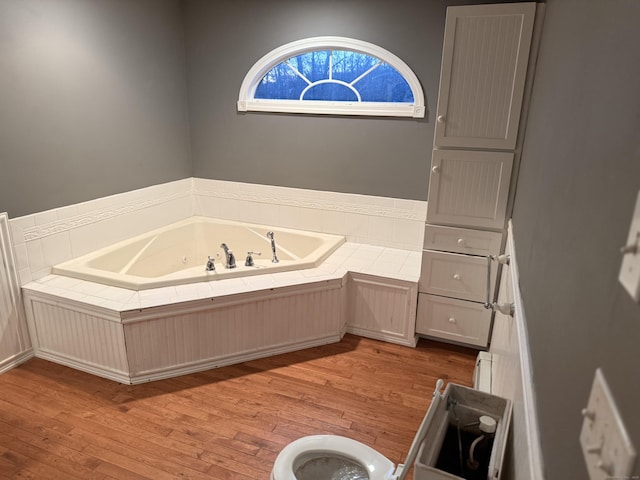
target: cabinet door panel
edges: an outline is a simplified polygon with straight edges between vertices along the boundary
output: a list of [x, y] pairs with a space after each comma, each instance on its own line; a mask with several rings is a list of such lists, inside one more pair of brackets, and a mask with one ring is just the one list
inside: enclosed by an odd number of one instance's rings
[[454, 225], [494, 229], [502, 229], [504, 226], [513, 159], [513, 154], [505, 152], [488, 152], [445, 150], [434, 150], [432, 160], [432, 170], [430, 175], [427, 210], [427, 223], [434, 224]]
[[449, 7], [447, 12], [438, 104], [436, 117], [435, 146], [502, 149], [515, 149], [535, 13], [535, 3], [505, 4]]

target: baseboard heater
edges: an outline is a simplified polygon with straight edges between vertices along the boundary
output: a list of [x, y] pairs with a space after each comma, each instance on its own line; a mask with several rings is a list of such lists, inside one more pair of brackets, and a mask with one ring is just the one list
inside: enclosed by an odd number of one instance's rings
[[492, 360], [492, 355], [488, 352], [482, 351], [477, 355], [476, 364], [474, 370], [474, 389], [486, 393], [491, 393], [491, 382]]

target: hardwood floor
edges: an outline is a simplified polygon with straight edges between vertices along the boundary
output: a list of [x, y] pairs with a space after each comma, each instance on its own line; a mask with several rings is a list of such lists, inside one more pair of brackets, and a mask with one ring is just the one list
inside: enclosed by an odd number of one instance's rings
[[343, 435], [372, 446], [396, 463], [403, 461], [416, 430], [426, 411], [437, 379], [470, 386], [477, 351], [421, 339], [416, 349], [348, 335], [342, 342], [137, 386], [127, 386], [39, 359], [34, 359], [0, 376], [0, 478], [67, 479], [267, 479], [278, 452], [288, 443], [301, 436], [323, 433]]

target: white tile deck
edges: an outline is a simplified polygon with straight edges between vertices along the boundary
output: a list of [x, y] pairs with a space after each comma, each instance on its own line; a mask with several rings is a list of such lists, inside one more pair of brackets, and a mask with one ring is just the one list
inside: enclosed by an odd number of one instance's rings
[[341, 279], [349, 271], [417, 283], [420, 273], [421, 252], [347, 242], [340, 247], [318, 267], [309, 269], [260, 275], [136, 291], [115, 287], [57, 275], [48, 275], [27, 284], [22, 288], [29, 290], [71, 299], [91, 305], [119, 312], [162, 306], [170, 304], [204, 299], [327, 280]]

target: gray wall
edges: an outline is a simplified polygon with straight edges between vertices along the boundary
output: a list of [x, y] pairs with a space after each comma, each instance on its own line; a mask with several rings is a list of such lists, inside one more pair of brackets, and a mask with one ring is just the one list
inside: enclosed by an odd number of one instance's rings
[[[547, 5], [543, 35], [513, 214], [515, 242], [520, 270], [520, 283], [527, 319], [544, 454], [548, 480], [588, 478], [578, 441], [582, 420], [580, 411], [586, 404], [596, 367], [602, 367], [636, 448], [640, 451], [640, 305], [635, 304], [616, 279], [622, 258], [618, 250], [626, 241], [632, 210], [640, 185], [640, 5], [637, 0], [550, 0]], [[640, 466], [637, 462], [634, 474], [640, 474]]]
[[14, 217], [133, 189], [191, 176], [184, 49], [184, 36], [180, 2], [176, 0], [0, 0], [0, 210]]
[[[446, 5], [465, 2], [429, 1], [350, 0], [346, 1], [326, 0], [308, 1], [292, 0], [225, 2], [187, 0], [186, 21], [193, 171], [196, 177], [425, 200], [434, 129], [433, 118], [436, 108]], [[429, 112], [427, 119], [397, 119], [242, 113], [236, 111], [239, 88], [247, 72], [260, 57], [283, 44], [303, 38], [322, 35], [348, 36], [380, 45], [403, 59], [414, 71], [422, 84]]]

